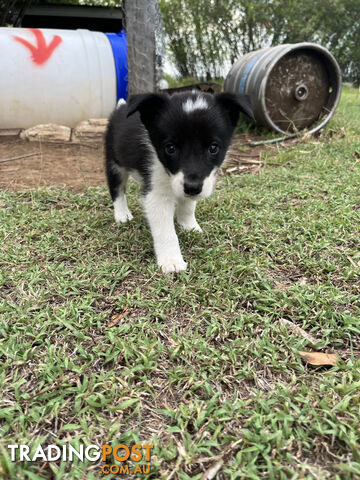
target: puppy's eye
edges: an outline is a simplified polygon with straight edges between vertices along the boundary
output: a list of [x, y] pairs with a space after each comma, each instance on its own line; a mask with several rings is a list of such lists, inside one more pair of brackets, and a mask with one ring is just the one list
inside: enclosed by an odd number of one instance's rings
[[208, 148], [210, 154], [214, 155], [218, 153], [219, 151], [219, 145], [216, 143], [214, 142], [209, 146], [209, 150]]
[[165, 153], [170, 156], [175, 154], [176, 150], [175, 146], [173, 145], [175, 144], [169, 143], [165, 145]]

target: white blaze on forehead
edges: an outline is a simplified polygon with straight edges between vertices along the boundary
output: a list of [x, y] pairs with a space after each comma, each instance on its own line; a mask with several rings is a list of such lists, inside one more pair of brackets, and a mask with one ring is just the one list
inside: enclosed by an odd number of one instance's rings
[[196, 99], [192, 98], [188, 98], [183, 104], [183, 110], [188, 113], [190, 113], [194, 111], [194, 110], [203, 109], [203, 110], [209, 108], [209, 106], [207, 102], [204, 97], [198, 95]]

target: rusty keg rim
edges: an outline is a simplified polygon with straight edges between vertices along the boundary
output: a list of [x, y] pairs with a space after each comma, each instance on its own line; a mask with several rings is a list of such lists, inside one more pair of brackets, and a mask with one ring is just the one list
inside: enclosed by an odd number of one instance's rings
[[[269, 115], [266, 105], [265, 94], [268, 79], [273, 69], [280, 59], [281, 59], [288, 54], [297, 50], [306, 49], [315, 50], [321, 52], [331, 63], [335, 70], [337, 85], [337, 90], [333, 105], [330, 111], [321, 120], [319, 124], [305, 132], [309, 134], [314, 133], [324, 127], [334, 114], [340, 100], [342, 89], [342, 78], [340, 68], [335, 58], [326, 48], [314, 43], [308, 42], [300, 42], [302, 43], [278, 45], [279, 50], [284, 49], [280, 56], [273, 60], [271, 64], [268, 68], [262, 81], [261, 90], [264, 95], [260, 95], [262, 108], [268, 123], [275, 131], [286, 135], [290, 135], [292, 134], [282, 129], [275, 124]], [[305, 100], [306, 97], [302, 99]]]

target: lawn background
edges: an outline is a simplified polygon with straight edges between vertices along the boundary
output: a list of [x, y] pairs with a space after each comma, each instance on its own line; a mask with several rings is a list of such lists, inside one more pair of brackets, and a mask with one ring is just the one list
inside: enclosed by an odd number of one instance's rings
[[[156, 267], [149, 230], [142, 215], [137, 186], [131, 185], [127, 201], [135, 219], [126, 225], [115, 225], [107, 189], [92, 187], [80, 195], [56, 188], [0, 192], [0, 333], [0, 387], [1, 479], [99, 479], [101, 464], [10, 462], [7, 444], [47, 444], [155, 443], [149, 478], [200, 479], [205, 469], [224, 461], [215, 479], [347, 479], [360, 478], [360, 324], [360, 249], [360, 90], [345, 88], [337, 114], [319, 136], [306, 138], [297, 145], [264, 153], [264, 158], [287, 166], [266, 166], [255, 175], [222, 176], [212, 197], [198, 205], [197, 218], [205, 233], [179, 232], [180, 244], [189, 269], [183, 274], [163, 276]], [[337, 367], [316, 369], [301, 362], [299, 350], [337, 352], [342, 359]], [[315, 347], [283, 326], [279, 320], [287, 319], [318, 339]]]

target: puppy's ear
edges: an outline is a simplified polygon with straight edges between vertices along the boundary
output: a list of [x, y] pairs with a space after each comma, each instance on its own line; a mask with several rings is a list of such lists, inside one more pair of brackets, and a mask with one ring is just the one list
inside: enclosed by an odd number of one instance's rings
[[235, 127], [238, 121], [240, 112], [245, 113], [250, 119], [254, 120], [253, 110], [251, 100], [248, 95], [238, 94], [234, 94], [225, 92], [217, 95], [215, 97], [218, 104], [229, 114], [232, 125]]
[[130, 96], [127, 105], [127, 118], [133, 114], [138, 111], [140, 115], [142, 121], [147, 128], [155, 117], [165, 106], [169, 100], [169, 95], [165, 94], [138, 94]]

